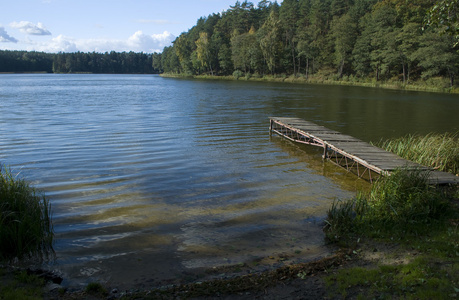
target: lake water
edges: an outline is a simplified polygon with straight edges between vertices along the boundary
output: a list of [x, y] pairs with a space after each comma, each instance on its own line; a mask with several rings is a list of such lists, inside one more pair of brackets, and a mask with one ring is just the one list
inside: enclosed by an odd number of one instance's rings
[[52, 203], [57, 259], [52, 267], [63, 272], [66, 284], [83, 283], [97, 279], [112, 285], [148, 287], [180, 281], [194, 280], [203, 267], [221, 273], [220, 267], [246, 263], [243, 272], [259, 270], [274, 265], [310, 260], [327, 254], [331, 251], [324, 243], [322, 220], [334, 199], [352, 198], [357, 188], [367, 188], [367, 183], [322, 160], [320, 149], [294, 144], [269, 133], [269, 116], [299, 117], [367, 141], [400, 136], [411, 133], [458, 131], [459, 97], [454, 95], [351, 87], [232, 81], [208, 81], [173, 79], [147, 75], [100, 75], [2, 74], [0, 80], [0, 160], [44, 191]]

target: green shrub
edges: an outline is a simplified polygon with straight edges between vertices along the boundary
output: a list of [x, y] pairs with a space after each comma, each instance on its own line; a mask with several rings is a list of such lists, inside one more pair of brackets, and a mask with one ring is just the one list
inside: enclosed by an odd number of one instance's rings
[[233, 77], [237, 80], [242, 77], [244, 76], [243, 72], [239, 70], [235, 70], [233, 73]]
[[35, 256], [36, 255], [42, 258], [53, 252], [52, 246], [54, 234], [51, 217], [51, 205], [47, 199], [35, 189], [31, 187], [26, 181], [12, 175], [11, 171], [0, 165], [0, 259], [5, 260]]

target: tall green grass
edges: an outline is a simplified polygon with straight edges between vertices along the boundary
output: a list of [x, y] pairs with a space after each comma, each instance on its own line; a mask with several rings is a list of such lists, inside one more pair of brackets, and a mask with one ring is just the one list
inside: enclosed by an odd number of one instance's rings
[[51, 216], [51, 206], [45, 196], [29, 185], [25, 180], [13, 175], [10, 170], [0, 164], [0, 260], [9, 260], [17, 258], [35, 257], [36, 256], [40, 258], [48, 257], [53, 251], [52, 247], [54, 234]]
[[459, 174], [459, 132], [454, 133], [436, 134], [431, 133], [425, 136], [413, 135], [409, 135], [396, 139], [381, 142], [376, 145], [386, 150], [394, 153], [409, 160], [419, 163], [423, 165], [430, 166], [441, 171], [449, 172], [455, 174]]
[[333, 241], [337, 241], [358, 235], [370, 236], [399, 235], [421, 231], [433, 224], [450, 216], [453, 211], [450, 199], [451, 195], [439, 187], [428, 185], [429, 172], [412, 170], [400, 169], [393, 172], [391, 176], [383, 177], [373, 184], [369, 192], [361, 192], [353, 199], [335, 202], [332, 206], [327, 215], [325, 232], [328, 238]]

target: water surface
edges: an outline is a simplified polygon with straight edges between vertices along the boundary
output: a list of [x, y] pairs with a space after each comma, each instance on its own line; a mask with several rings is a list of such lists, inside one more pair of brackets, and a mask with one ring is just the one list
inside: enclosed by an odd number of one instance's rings
[[157, 286], [178, 279], [187, 280], [194, 270], [246, 263], [256, 269], [271, 265], [312, 259], [330, 252], [324, 244], [321, 221], [334, 199], [352, 197], [356, 189], [367, 184], [322, 160], [320, 149], [293, 144], [269, 133], [269, 116], [300, 117], [367, 141], [372, 141], [414, 133], [457, 131], [458, 97], [445, 94], [410, 92], [351, 87], [248, 82], [183, 80], [146, 75], [21, 75], [0, 75], [0, 160], [44, 191], [52, 203], [57, 259], [53, 267], [62, 270], [68, 284], [96, 279], [115, 285]]

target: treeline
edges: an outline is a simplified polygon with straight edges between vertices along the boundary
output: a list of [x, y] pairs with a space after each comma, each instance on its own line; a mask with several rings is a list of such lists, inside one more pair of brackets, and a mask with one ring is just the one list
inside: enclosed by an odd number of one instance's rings
[[0, 51], [0, 72], [37, 72], [60, 73], [97, 73], [120, 74], [152, 74], [160, 72], [153, 67], [152, 55], [143, 53], [127, 52], [120, 53], [115, 51], [103, 53], [95, 53], [97, 52], [87, 53], [80, 52], [72, 53], [59, 53], [55, 54], [40, 52], [14, 51], [6, 51]]
[[164, 48], [163, 53], [153, 59], [153, 65], [156, 69], [172, 73], [247, 76], [281, 75], [286, 76], [294, 75], [307, 78], [312, 75], [330, 79], [344, 79], [397, 81], [405, 84], [413, 80], [436, 78], [447, 78], [450, 85], [454, 85], [454, 78], [459, 70], [459, 56], [453, 36], [439, 34], [438, 29], [431, 27], [424, 28], [427, 14], [437, 1], [429, 0], [284, 0], [280, 5], [276, 2], [262, 0], [256, 7], [250, 2], [237, 2], [226, 11], [220, 14], [214, 14], [199, 19], [194, 27], [178, 36], [172, 46]]

